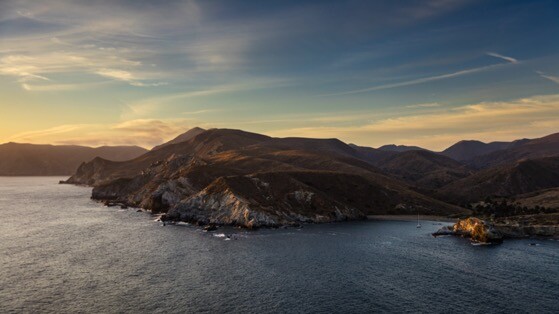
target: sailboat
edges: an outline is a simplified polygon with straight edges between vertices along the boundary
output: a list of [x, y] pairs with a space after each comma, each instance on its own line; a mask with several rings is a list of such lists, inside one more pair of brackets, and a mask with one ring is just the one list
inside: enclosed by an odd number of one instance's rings
[[417, 220], [417, 224], [416, 228], [421, 228], [421, 224], [419, 222], [419, 213], [418, 211]]

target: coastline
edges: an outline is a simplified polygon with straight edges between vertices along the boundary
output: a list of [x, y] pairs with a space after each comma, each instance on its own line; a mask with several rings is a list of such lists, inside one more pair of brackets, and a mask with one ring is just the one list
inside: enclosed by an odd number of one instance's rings
[[[417, 221], [418, 216], [414, 215], [367, 215], [367, 220], [383, 220], [404, 221]], [[419, 220], [422, 221], [431, 221], [446, 222], [450, 222], [454, 223], [458, 221], [458, 218], [451, 218], [443, 216], [431, 215], [419, 215]]]

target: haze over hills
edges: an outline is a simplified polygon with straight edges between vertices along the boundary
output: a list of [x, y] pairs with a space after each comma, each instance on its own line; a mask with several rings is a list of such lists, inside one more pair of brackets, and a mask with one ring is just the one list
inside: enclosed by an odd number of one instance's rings
[[0, 175], [5, 176], [41, 176], [70, 175], [75, 172], [78, 167], [81, 163], [91, 161], [94, 157], [99, 157], [110, 160], [119, 161], [129, 160], [144, 154], [147, 150], [137, 146], [105, 146], [94, 148], [82, 146], [66, 145], [54, 146], [56, 145], [43, 145], [10, 143], [0, 144]]

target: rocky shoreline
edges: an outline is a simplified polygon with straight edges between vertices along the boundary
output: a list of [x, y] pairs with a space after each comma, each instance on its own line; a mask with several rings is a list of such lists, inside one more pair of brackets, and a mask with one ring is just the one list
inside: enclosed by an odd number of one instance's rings
[[559, 224], [557, 224], [555, 219], [559, 217], [554, 217], [549, 220], [549, 224], [531, 224], [526, 221], [535, 217], [527, 216], [522, 217], [509, 217], [491, 222], [474, 217], [459, 220], [458, 222], [450, 226], [445, 226], [432, 234], [434, 237], [446, 235], [458, 236], [470, 239], [473, 243], [488, 244], [495, 244], [502, 243], [504, 239], [514, 239], [535, 237], [552, 238], [559, 238]]
[[138, 208], [138, 211], [148, 211], [155, 215], [159, 215], [159, 220], [167, 224], [171, 224], [183, 222], [202, 227], [207, 230], [211, 231], [218, 227], [223, 227], [227, 226], [248, 229], [271, 228], [299, 228], [304, 224], [325, 223], [349, 221], [367, 220], [367, 216], [356, 210], [353, 215], [346, 215], [342, 212], [338, 210], [335, 215], [318, 215], [308, 216], [292, 212], [284, 212], [277, 208], [275, 211], [261, 212], [254, 212], [245, 202], [222, 198], [206, 200], [197, 207], [196, 204], [179, 204], [167, 210], [161, 210], [144, 206], [140, 203], [134, 203], [120, 197], [107, 198], [99, 197], [98, 193], [93, 193], [92, 199], [108, 207], [116, 207], [121, 209]]
[[[417, 221], [418, 217], [417, 215], [367, 215], [367, 219], [371, 220], [390, 221]], [[435, 215], [419, 215], [419, 219], [419, 220], [424, 221], [450, 222], [457, 222], [460, 218], [454, 217]]]
[[[454, 222], [453, 225], [443, 227], [431, 234], [435, 237], [451, 235], [470, 239], [473, 243], [486, 244], [500, 244], [506, 239], [515, 239], [537, 237], [559, 239], [559, 224], [555, 223], [559, 220], [559, 215], [547, 214], [549, 215], [531, 215], [515, 217], [508, 217], [490, 221], [472, 217], [462, 219], [435, 215], [420, 215], [420, 220], [425, 220], [445, 222]], [[198, 216], [192, 215], [192, 210], [188, 211], [189, 215], [182, 215], [179, 209], [162, 212], [144, 208], [119, 199], [100, 199], [92, 196], [93, 199], [108, 207], [117, 207], [121, 209], [135, 208], [139, 207], [138, 211], [146, 210], [159, 215], [159, 220], [164, 223], [169, 224], [184, 222], [201, 227], [208, 231], [212, 231], [220, 227], [228, 226], [248, 229], [269, 228], [299, 228], [306, 224], [347, 221], [354, 220], [393, 220], [414, 221], [418, 217], [414, 215], [361, 215], [357, 217], [338, 219], [314, 219], [300, 216], [296, 217], [290, 217], [290, 221], [277, 222], [271, 221], [266, 217], [261, 220], [254, 220], [248, 224], [240, 224], [236, 221], [230, 220], [211, 219], [203, 213]]]

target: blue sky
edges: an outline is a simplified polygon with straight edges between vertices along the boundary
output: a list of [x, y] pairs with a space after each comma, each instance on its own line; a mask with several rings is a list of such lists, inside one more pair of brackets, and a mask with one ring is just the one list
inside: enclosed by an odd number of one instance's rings
[[460, 139], [501, 140], [540, 136], [559, 131], [559, 3], [554, 1], [263, 1], [0, 1], [0, 94], [0, 141], [91, 145], [118, 144], [135, 144], [149, 147], [169, 139], [193, 126], [238, 128], [278, 136], [337, 137], [347, 142], [376, 147], [388, 143], [421, 145], [433, 149], [442, 149]]

